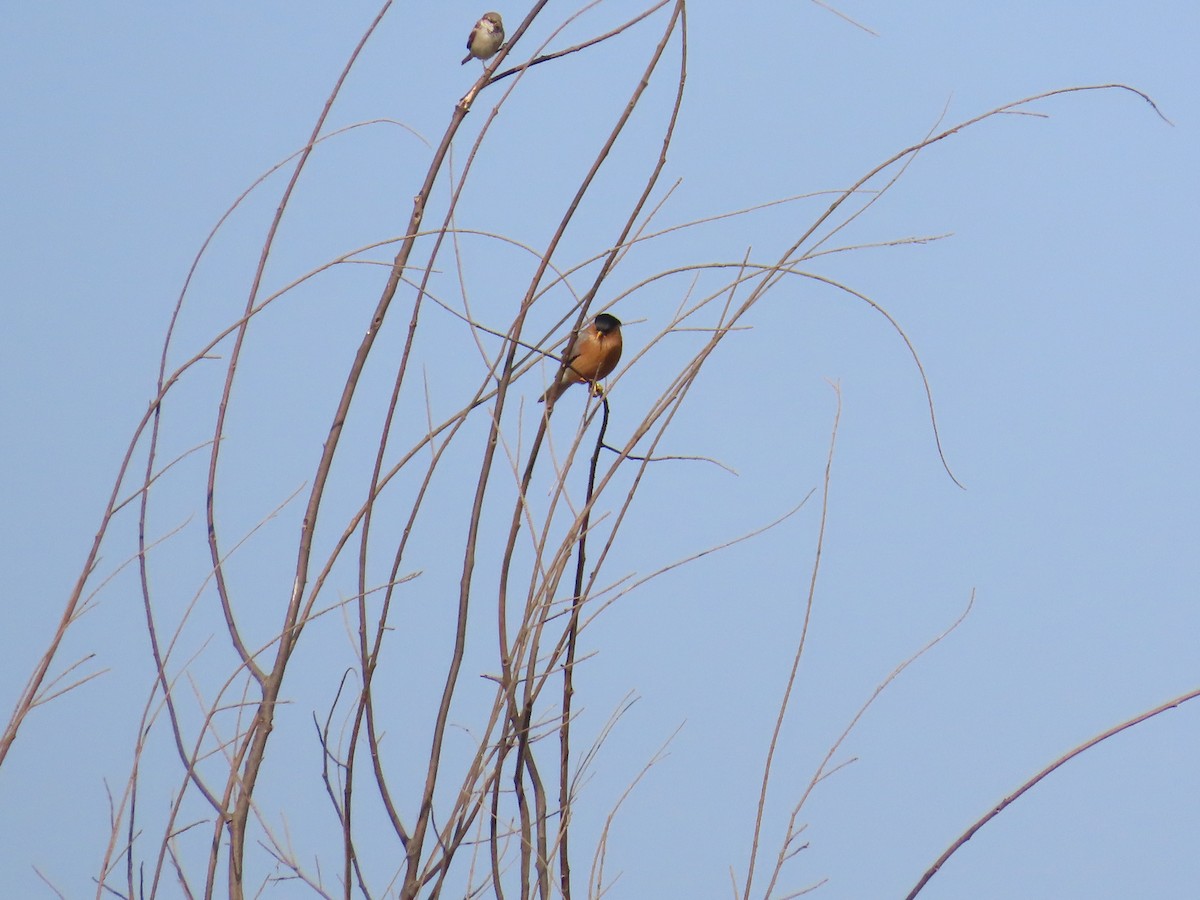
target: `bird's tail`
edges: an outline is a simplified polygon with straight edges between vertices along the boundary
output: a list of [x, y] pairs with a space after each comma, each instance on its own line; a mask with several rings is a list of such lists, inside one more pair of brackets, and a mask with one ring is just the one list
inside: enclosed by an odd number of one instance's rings
[[565, 380], [559, 380], [550, 386], [539, 399], [538, 403], [545, 403], [549, 406], [552, 406], [570, 386], [572, 382]]

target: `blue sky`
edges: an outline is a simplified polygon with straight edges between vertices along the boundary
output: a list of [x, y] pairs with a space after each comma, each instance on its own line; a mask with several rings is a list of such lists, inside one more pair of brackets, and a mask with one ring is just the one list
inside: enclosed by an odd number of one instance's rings
[[[810, 846], [786, 866], [778, 895], [829, 878], [816, 897], [900, 897], [961, 831], [1048, 762], [1105, 728], [1197, 686], [1200, 372], [1196, 362], [1200, 104], [1196, 5], [1069, 2], [842, 4], [873, 36], [811, 3], [766, 1], [689, 8], [688, 80], [680, 121], [655, 203], [679, 180], [655, 222], [661, 227], [798, 195], [843, 188], [926, 133], [1048, 89], [1121, 82], [1148, 93], [1172, 125], [1126, 90], [1074, 92], [986, 121], [923, 151], [891, 191], [830, 242], [835, 247], [950, 234], [930, 243], [856, 250], [815, 259], [807, 268], [866, 294], [898, 320], [918, 351], [933, 390], [943, 448], [963, 491], [941, 469], [919, 376], [898, 335], [865, 304], [806, 278], [783, 282], [757, 305], [708, 362], [659, 452], [717, 458], [737, 472], [685, 462], [653, 467], [607, 564], [608, 579], [639, 575], [772, 522], [818, 487], [817, 496], [779, 528], [659, 578], [610, 607], [589, 630], [577, 684], [583, 733], [595, 733], [630, 690], [640, 696], [607, 743], [578, 812], [584, 842], [662, 743], [684, 726], [616, 818], [607, 866], [622, 873], [613, 896], [728, 896], [730, 867], [743, 882], [762, 761], [799, 632], [819, 521], [819, 498], [839, 385], [842, 405], [813, 620], [768, 802], [767, 854], [822, 756], [880, 681], [976, 601], [964, 624], [887, 688], [834, 759], [856, 761], [820, 785], [802, 811]], [[195, 6], [27, 4], [10, 12], [0, 46], [6, 128], [2, 172], [3, 542], [10, 601], [0, 639], [0, 695], [10, 709], [78, 575], [129, 438], [152, 396], [163, 335], [193, 255], [227, 206], [261, 173], [302, 146], [342, 65], [379, 7], [216, 3]], [[1184, 705], [1074, 760], [981, 831], [922, 892], [923, 898], [1195, 897], [1200, 709]], [[92, 653], [104, 676], [33, 715], [0, 772], [0, 803], [22, 826], [0, 852], [0, 880], [19, 896], [50, 896], [34, 865], [70, 897], [87, 895], [108, 834], [105, 783], [120, 785], [150, 682], [140, 596], [128, 575], [117, 577], [71, 634], [62, 661]], [[333, 404], [386, 272], [358, 265], [310, 282], [261, 317], [231, 408], [221, 528], [242, 536], [310, 478]], [[457, 224], [542, 246], [662, 32], [663, 13], [613, 42], [530, 72], [491, 126], [457, 211]], [[266, 279], [270, 291], [347, 250], [401, 234], [431, 151], [405, 127], [380, 122], [329, 142], [316, 154], [288, 213]], [[467, 30], [483, 9], [458, 3], [389, 10], [332, 111], [329, 128], [392, 119], [436, 143], [478, 66], [458, 66]], [[818, 196], [662, 238], [632, 252], [603, 290], [605, 302], [673, 265], [776, 258], [830, 202]], [[339, 623], [313, 630], [266, 791], [311, 857], [327, 846], [316, 806], [287, 809], [286, 793], [316, 776], [311, 726], [347, 658]], [[176, 364], [237, 316], [283, 181], [277, 176], [249, 199], [214, 241], [184, 307]], [[603, 251], [657, 149], [674, 82], [658, 78], [559, 252], [564, 266]], [[413, 551], [422, 596], [396, 652], [440, 646], [438, 606], [456, 582], [459, 505], [476, 478], [469, 450], [439, 488], [445, 505]], [[159, 536], [182, 526], [155, 559], [164, 614], [183, 609], [204, 579], [202, 461], [163, 484], [152, 525]], [[532, 270], [528, 253], [463, 236], [463, 278], [475, 314], [503, 331]], [[299, 506], [295, 500], [231, 566], [254, 604], [247, 627], [267, 631], [286, 587]], [[430, 311], [421, 365], [432, 400], [445, 414], [484, 372], [473, 341], [449, 314]], [[615, 380], [613, 432], [628, 434], [700, 340], [685, 333], [659, 343]], [[617, 300], [630, 361], [681, 304], [721, 283], [683, 275], [654, 281]], [[199, 367], [169, 410], [164, 459], [207, 439], [223, 367]], [[331, 519], [353, 508], [373, 457], [369, 427], [351, 423]], [[582, 16], [549, 45], [557, 49], [608, 29], [642, 7], [613, 0]], [[482, 95], [454, 146], [456, 172], [502, 89]], [[134, 519], [124, 519], [106, 546], [101, 571], [110, 572], [134, 552]], [[410, 300], [399, 295], [379, 355], [399, 354]], [[514, 53], [531, 52], [576, 7], [552, 7]], [[584, 400], [576, 390], [555, 417], [556, 447], [567, 443]], [[446, 254], [434, 289], [460, 305], [458, 273]], [[541, 302], [535, 326], [548, 329], [567, 308], [565, 292]], [[471, 679], [495, 665], [482, 628], [468, 664]], [[161, 747], [147, 782], [170, 789], [174, 759]], [[386, 366], [360, 399], [367, 411], [387, 402]], [[421, 691], [397, 689], [397, 715], [422, 714]], [[515, 385], [530, 405], [545, 377], [535, 370]], [[440, 223], [447, 187], [442, 179], [429, 220]], [[330, 603], [355, 591], [353, 579], [332, 585]], [[526, 8], [500, 8], [513, 29]]]

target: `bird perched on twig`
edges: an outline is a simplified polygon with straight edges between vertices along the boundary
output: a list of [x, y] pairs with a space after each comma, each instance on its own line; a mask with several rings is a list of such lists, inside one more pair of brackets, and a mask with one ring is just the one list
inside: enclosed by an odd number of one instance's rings
[[466, 45], [469, 52], [460, 63], [464, 64], [473, 58], [485, 60], [493, 56], [502, 46], [505, 36], [501, 15], [496, 12], [486, 12], [476, 24], [470, 34]]
[[565, 357], [567, 365], [555, 383], [549, 387], [539, 400], [550, 406], [572, 385], [578, 383], [590, 383], [594, 394], [598, 396], [603, 392], [598, 382], [614, 370], [621, 356], [622, 350], [621, 322], [612, 314], [602, 313], [596, 316], [590, 324], [575, 335], [570, 344]]

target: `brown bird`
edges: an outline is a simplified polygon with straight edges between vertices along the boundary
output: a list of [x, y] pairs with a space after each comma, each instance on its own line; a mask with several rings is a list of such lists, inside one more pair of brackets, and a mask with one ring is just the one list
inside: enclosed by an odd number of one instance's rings
[[602, 313], [576, 335], [571, 342], [565, 358], [567, 365], [556, 382], [538, 400], [551, 405], [572, 385], [578, 383], [591, 383], [593, 392], [598, 396], [603, 391], [597, 382], [613, 372], [622, 354], [621, 322], [612, 314]]
[[494, 55], [502, 46], [505, 36], [501, 15], [496, 12], [486, 12], [476, 24], [470, 34], [466, 45], [469, 52], [463, 59], [460, 64], [465, 64], [473, 58], [485, 60]]

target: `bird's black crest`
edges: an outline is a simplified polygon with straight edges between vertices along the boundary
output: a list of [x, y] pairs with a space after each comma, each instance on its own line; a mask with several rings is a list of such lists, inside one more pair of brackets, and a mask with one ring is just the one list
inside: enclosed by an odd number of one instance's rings
[[597, 330], [602, 333], [607, 333], [621, 326], [621, 321], [609, 313], [601, 313], [595, 317], [594, 324]]

